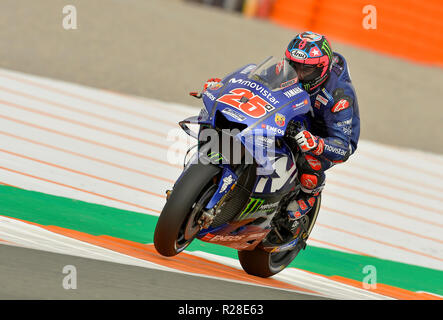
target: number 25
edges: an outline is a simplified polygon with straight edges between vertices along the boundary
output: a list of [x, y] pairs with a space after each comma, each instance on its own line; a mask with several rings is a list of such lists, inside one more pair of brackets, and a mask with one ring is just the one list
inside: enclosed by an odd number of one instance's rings
[[[265, 115], [266, 111], [265, 107], [268, 103], [260, 97], [252, 93], [249, 89], [237, 88], [232, 90], [218, 99], [221, 102], [231, 106], [241, 111], [250, 116], [255, 118], [259, 118]], [[241, 99], [247, 99], [247, 102], [242, 102]]]

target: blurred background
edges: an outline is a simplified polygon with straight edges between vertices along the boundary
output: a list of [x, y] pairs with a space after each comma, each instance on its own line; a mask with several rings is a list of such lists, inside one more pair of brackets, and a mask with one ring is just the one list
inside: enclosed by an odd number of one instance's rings
[[[340, 52], [347, 58], [360, 105], [363, 139], [438, 153], [443, 153], [441, 85], [443, 81], [442, 4], [437, 0], [424, 1], [408, 0], [345, 0], [333, 2], [318, 0], [185, 0], [41, 0], [37, 1], [15, 0], [1, 0], [0, 5], [0, 67], [110, 90], [199, 107], [201, 102], [188, 96], [188, 91], [199, 90], [209, 77], [222, 77], [234, 69], [251, 62], [258, 63], [268, 56], [281, 56], [292, 37], [302, 29], [323, 33], [329, 37], [334, 51]], [[65, 5], [74, 5], [77, 12], [78, 29], [66, 30], [62, 27], [63, 9]]]

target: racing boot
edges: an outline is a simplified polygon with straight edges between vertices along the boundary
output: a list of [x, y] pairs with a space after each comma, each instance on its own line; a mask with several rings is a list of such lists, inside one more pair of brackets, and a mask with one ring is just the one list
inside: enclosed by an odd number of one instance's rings
[[298, 220], [309, 212], [314, 206], [319, 194], [319, 191], [314, 194], [310, 194], [300, 191], [297, 197], [288, 204], [287, 211], [288, 216], [289, 220]]
[[323, 190], [325, 183], [325, 176], [323, 172], [316, 171], [318, 172], [305, 173], [301, 173], [300, 178], [300, 191], [296, 197], [288, 204], [287, 211], [288, 216], [289, 220], [298, 220], [309, 212], [315, 204], [319, 194]]
[[289, 226], [289, 230], [292, 234], [294, 238], [298, 236], [299, 232], [304, 228], [301, 229], [299, 220], [311, 211], [314, 206], [317, 200], [320, 193], [318, 191], [314, 194], [308, 194], [302, 191], [300, 191], [296, 198], [289, 203], [287, 209], [288, 219], [290, 224]]

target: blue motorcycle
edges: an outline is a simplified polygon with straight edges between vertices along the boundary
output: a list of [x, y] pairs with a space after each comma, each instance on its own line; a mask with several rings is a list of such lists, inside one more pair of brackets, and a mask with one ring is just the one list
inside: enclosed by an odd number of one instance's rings
[[[250, 64], [225, 77], [220, 83], [194, 96], [203, 99], [204, 105], [199, 115], [182, 120], [179, 124], [186, 133], [198, 140], [193, 156], [185, 158], [184, 170], [171, 190], [167, 191], [167, 201], [159, 217], [154, 234], [155, 249], [164, 256], [173, 256], [181, 252], [196, 238], [203, 241], [237, 249], [240, 263], [247, 273], [262, 277], [269, 277], [281, 271], [304, 249], [320, 209], [321, 194], [312, 210], [305, 216], [295, 221], [289, 221], [285, 210], [289, 202], [301, 190], [297, 175], [297, 160], [303, 156], [293, 139], [284, 134], [310, 128], [308, 113], [312, 111], [309, 96], [300, 86], [295, 70], [285, 61], [270, 57], [258, 65]], [[188, 125], [197, 125], [198, 131], [192, 131]]]

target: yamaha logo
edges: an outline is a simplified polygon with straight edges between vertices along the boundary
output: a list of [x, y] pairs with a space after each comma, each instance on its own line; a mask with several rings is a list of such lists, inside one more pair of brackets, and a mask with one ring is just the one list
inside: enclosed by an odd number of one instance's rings
[[293, 57], [297, 59], [306, 59], [308, 57], [306, 53], [304, 51], [297, 49], [293, 50], [291, 52], [292, 57]]

